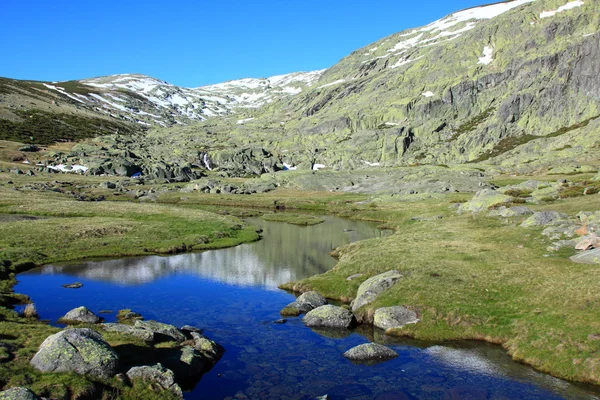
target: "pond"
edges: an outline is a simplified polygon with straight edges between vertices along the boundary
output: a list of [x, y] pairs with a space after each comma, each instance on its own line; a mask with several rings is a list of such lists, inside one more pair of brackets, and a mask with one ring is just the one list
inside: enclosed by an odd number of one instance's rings
[[[187, 399], [310, 399], [327, 394], [331, 399], [600, 399], [600, 391], [594, 387], [569, 383], [546, 375], [511, 360], [500, 347], [479, 343], [429, 343], [388, 338], [380, 331], [363, 327], [349, 332], [316, 331], [304, 326], [300, 318], [291, 318], [284, 324], [275, 323], [280, 317], [278, 311], [296, 297], [277, 288], [279, 284], [325, 272], [336, 264], [329, 253], [333, 248], [355, 241], [386, 235], [372, 224], [324, 216], [325, 223], [307, 227], [251, 219], [251, 223], [265, 230], [261, 241], [226, 249], [165, 257], [154, 256], [47, 266], [19, 275], [15, 291], [29, 295], [35, 303], [41, 317], [57, 325], [56, 320], [71, 309], [83, 305], [95, 312], [128, 308], [140, 313], [146, 318], [181, 326], [192, 325], [203, 329], [206, 335], [226, 348], [221, 361], [184, 395]], [[396, 359], [375, 365], [353, 364], [341, 355], [352, 347], [369, 341], [376, 341], [390, 346], [400, 354]], [[76, 281], [84, 283], [81, 289], [65, 289], [61, 285]], [[108, 322], [115, 321], [115, 312], [103, 315]]]

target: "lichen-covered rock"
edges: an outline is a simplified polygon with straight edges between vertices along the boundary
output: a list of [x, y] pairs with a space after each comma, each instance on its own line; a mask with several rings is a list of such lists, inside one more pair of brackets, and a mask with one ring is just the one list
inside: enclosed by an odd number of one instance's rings
[[570, 256], [570, 260], [578, 263], [587, 264], [600, 264], [600, 249], [594, 249], [579, 253], [571, 257]]
[[459, 208], [459, 212], [472, 212], [474, 213], [488, 210], [492, 206], [499, 204], [508, 203], [514, 199], [511, 196], [507, 196], [492, 189], [483, 189], [475, 194], [475, 196], [469, 201], [463, 204]]
[[40, 398], [33, 392], [29, 389], [21, 387], [18, 387], [9, 389], [0, 392], [0, 400], [37, 400]]
[[148, 330], [137, 328], [133, 326], [124, 324], [116, 323], [105, 323], [101, 325], [106, 331], [120, 333], [136, 337], [145, 341], [145, 342], [152, 343], [155, 341], [155, 337], [154, 332]]
[[87, 308], [83, 306], [71, 310], [60, 319], [60, 323], [61, 322], [68, 324], [86, 323], [91, 324], [95, 324], [100, 322], [102, 318], [100, 318]]
[[348, 329], [355, 325], [356, 321], [352, 313], [348, 310], [344, 308], [331, 305], [325, 305], [320, 307], [316, 308], [309, 312], [304, 316], [303, 321], [306, 326], [313, 327], [342, 328]]
[[544, 226], [554, 224], [558, 221], [568, 219], [568, 215], [555, 211], [544, 211], [540, 212], [537, 212], [527, 219], [521, 224], [521, 227], [525, 227]]
[[391, 349], [385, 346], [379, 344], [373, 343], [369, 343], [365, 344], [362, 344], [353, 348], [349, 350], [344, 353], [344, 357], [354, 361], [368, 361], [387, 360], [392, 359], [398, 356], [398, 353]]
[[312, 307], [313, 309], [327, 304], [327, 300], [322, 295], [315, 291], [311, 291], [301, 294], [296, 300], [296, 302], [302, 305], [306, 304]]
[[532, 199], [536, 202], [539, 202], [545, 200], [549, 200], [558, 199], [563, 185], [557, 184], [552, 186], [538, 189], [532, 192], [531, 195]]
[[298, 316], [301, 314], [306, 313], [310, 311], [314, 308], [308, 304], [302, 304], [295, 301], [285, 306], [280, 312], [280, 315], [289, 317]]
[[141, 329], [153, 332], [156, 340], [160, 340], [161, 336], [166, 340], [172, 340], [178, 342], [182, 342], [186, 340], [185, 335], [181, 332], [175, 326], [155, 321], [146, 321], [136, 320], [134, 326], [136, 328]]
[[43, 372], [73, 372], [83, 375], [87, 375], [100, 378], [110, 378], [115, 374], [118, 366], [119, 358], [116, 352], [105, 342], [100, 334], [90, 329], [83, 328], [81, 329], [68, 329], [49, 336], [41, 345], [39, 350], [32, 359], [31, 363], [34, 367]]
[[196, 350], [200, 352], [206, 359], [214, 363], [220, 359], [224, 352], [224, 348], [212, 340], [209, 339], [197, 332], [191, 332], [193, 342], [192, 347]]
[[408, 324], [413, 324], [420, 321], [415, 312], [404, 307], [398, 306], [391, 306], [393, 307], [378, 308], [374, 314], [374, 325], [380, 329], [399, 328]]
[[135, 380], [139, 380], [146, 383], [155, 384], [161, 389], [170, 391], [178, 397], [183, 399], [183, 392], [175, 380], [175, 374], [170, 369], [165, 368], [162, 364], [158, 363], [151, 366], [144, 366], [132, 367], [127, 373], [127, 377], [133, 381]]
[[404, 276], [395, 270], [392, 270], [387, 272], [374, 276], [364, 281], [358, 288], [356, 297], [351, 304], [351, 308], [353, 312], [364, 306], [373, 302], [377, 297], [377, 296], [391, 287]]
[[493, 210], [488, 214], [491, 216], [497, 216], [505, 218], [515, 217], [519, 216], [530, 215], [534, 213], [526, 206], [522, 206], [506, 207], [503, 206], [495, 210]]

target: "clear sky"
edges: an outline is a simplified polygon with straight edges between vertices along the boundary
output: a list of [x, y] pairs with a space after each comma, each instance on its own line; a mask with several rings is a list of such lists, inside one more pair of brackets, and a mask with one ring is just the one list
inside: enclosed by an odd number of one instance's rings
[[309, 71], [329, 67], [353, 51], [403, 29], [426, 24], [457, 10], [490, 2], [483, 0], [417, 0], [254, 0], [250, 1], [218, 0], [211, 1], [199, 0], [1, 0], [0, 9], [0, 76], [21, 79], [60, 81], [123, 73], [139, 73], [152, 76], [180, 86], [193, 87], [247, 77], [264, 77], [298, 71]]

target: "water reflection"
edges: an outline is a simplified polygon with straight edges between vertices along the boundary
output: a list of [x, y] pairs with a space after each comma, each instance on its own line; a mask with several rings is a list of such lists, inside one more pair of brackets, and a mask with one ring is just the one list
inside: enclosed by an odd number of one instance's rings
[[268, 222], [258, 219], [250, 219], [252, 224], [263, 229], [263, 240], [253, 243], [241, 245], [233, 248], [163, 257], [154, 256], [95, 261], [63, 265], [48, 265], [36, 272], [44, 274], [63, 274], [126, 285], [146, 284], [173, 274], [192, 274], [223, 283], [244, 286], [255, 286], [270, 289], [276, 288], [279, 284], [304, 278], [325, 272], [335, 265], [335, 260], [328, 254], [332, 249], [356, 241], [386, 234], [372, 224], [324, 216], [325, 222], [316, 226], [300, 227], [284, 223]]

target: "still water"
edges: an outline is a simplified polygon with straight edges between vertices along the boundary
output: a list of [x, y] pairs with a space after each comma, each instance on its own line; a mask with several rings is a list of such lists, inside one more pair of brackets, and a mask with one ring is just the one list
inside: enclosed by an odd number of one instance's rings
[[[428, 343], [388, 338], [377, 330], [362, 328], [348, 332], [315, 331], [304, 326], [299, 318], [291, 318], [284, 324], [276, 324], [280, 309], [293, 300], [294, 296], [277, 288], [279, 284], [325, 272], [336, 264], [328, 254], [333, 248], [355, 241], [385, 235], [373, 225], [326, 216], [324, 224], [308, 227], [252, 219], [251, 223], [265, 230], [261, 241], [226, 249], [165, 257], [158, 256], [96, 261], [65, 265], [51, 265], [19, 275], [16, 291], [31, 296], [42, 318], [55, 321], [71, 309], [83, 305], [95, 312], [130, 308], [148, 318], [176, 325], [191, 325], [204, 329], [206, 335], [226, 348], [221, 360], [185, 395], [185, 399], [309, 399], [327, 394], [329, 399], [600, 399], [600, 391], [592, 387], [572, 384], [549, 376], [512, 361], [500, 347], [477, 343]], [[354, 364], [341, 356], [347, 349], [369, 341], [387, 344], [400, 354], [396, 359], [374, 365]], [[85, 285], [79, 289], [64, 289], [61, 284], [80, 281]], [[103, 315], [108, 323], [116, 320], [113, 313]]]

